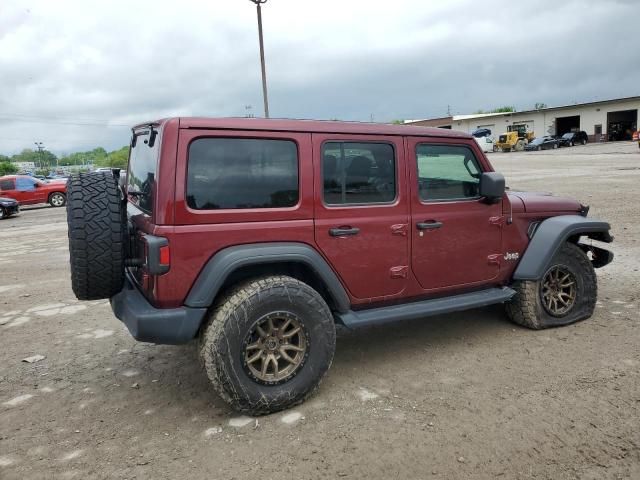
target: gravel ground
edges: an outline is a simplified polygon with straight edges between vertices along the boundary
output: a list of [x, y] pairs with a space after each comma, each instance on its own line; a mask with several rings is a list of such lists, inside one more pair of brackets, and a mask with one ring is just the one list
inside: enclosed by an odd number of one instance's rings
[[[640, 360], [638, 324], [640, 320], [640, 217], [637, 196], [640, 191], [640, 155], [636, 144], [622, 143], [528, 153], [490, 154], [491, 159], [511, 187], [574, 196], [591, 207], [591, 215], [612, 222], [616, 261], [598, 272], [599, 302], [594, 317], [574, 326], [533, 332], [510, 324], [501, 308], [495, 307], [352, 332], [340, 331], [334, 364], [316, 396], [296, 409], [256, 419], [238, 416], [215, 396], [197, 362], [194, 346], [157, 346], [135, 342], [113, 316], [106, 301], [78, 303], [70, 290], [64, 209], [27, 209], [18, 217], [0, 222], [0, 479], [63, 478], [178, 478], [265, 479], [314, 478], [571, 479], [640, 478]], [[41, 354], [46, 358], [29, 364], [21, 359]]]

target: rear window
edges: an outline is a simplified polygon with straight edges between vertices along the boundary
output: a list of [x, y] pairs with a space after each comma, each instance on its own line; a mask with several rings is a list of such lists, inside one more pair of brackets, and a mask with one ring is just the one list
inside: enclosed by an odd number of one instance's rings
[[291, 140], [227, 138], [201, 138], [193, 141], [189, 147], [187, 189], [187, 203], [190, 208], [201, 210], [293, 207], [298, 203], [299, 193], [297, 145]]
[[153, 209], [156, 187], [157, 164], [160, 145], [160, 133], [154, 129], [154, 137], [152, 142], [152, 134], [147, 128], [146, 130], [136, 130], [136, 137], [131, 149], [127, 174], [127, 189], [130, 201], [136, 205], [146, 213], [151, 214]]
[[396, 198], [395, 157], [392, 145], [385, 143], [361, 142], [332, 142], [324, 143], [322, 150], [323, 190], [324, 201], [328, 205], [358, 205], [376, 203], [391, 203]]

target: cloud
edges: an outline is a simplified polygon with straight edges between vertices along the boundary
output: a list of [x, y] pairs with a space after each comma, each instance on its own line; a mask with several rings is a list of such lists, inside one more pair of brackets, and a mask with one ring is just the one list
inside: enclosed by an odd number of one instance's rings
[[[397, 118], [421, 118], [473, 111], [508, 104], [524, 110], [539, 101], [552, 105], [640, 94], [640, 58], [634, 36], [638, 11], [634, 2], [555, 2], [547, 0], [531, 3], [401, 0], [395, 2], [270, 0], [263, 8], [270, 109], [273, 117], [322, 118], [387, 121]], [[0, 13], [0, 153], [12, 153], [40, 141], [57, 154], [102, 145], [111, 150], [128, 142], [130, 124], [160, 117], [178, 115], [243, 116], [249, 110], [260, 116], [262, 105], [255, 8], [248, 0], [232, 0], [136, 3], [119, 0], [105, 2], [28, 0], [5, 7]]]

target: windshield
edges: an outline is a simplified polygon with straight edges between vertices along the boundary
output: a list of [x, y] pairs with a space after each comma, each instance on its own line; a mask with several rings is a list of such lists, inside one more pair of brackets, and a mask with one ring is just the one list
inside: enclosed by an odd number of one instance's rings
[[542, 144], [544, 142], [545, 138], [544, 137], [540, 137], [535, 139], [531, 142], [531, 144], [536, 145]]
[[573, 137], [574, 133], [573, 133], [569, 132], [571, 133], [566, 133], [561, 137], [567, 139]]
[[139, 129], [135, 130], [131, 148], [127, 173], [127, 190], [129, 201], [136, 205], [146, 213], [151, 214], [153, 210], [157, 164], [160, 141], [160, 133], [156, 128], [144, 127]]

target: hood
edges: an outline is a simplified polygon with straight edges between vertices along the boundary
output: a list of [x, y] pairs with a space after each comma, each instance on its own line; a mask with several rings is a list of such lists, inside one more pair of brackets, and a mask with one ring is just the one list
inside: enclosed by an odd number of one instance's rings
[[4, 197], [0, 197], [0, 203], [15, 204], [19, 203], [14, 199], [5, 197]]
[[573, 199], [562, 197], [554, 197], [551, 193], [541, 192], [524, 192], [510, 191], [509, 195], [514, 196], [520, 199], [524, 206], [524, 212], [529, 213], [562, 212], [580, 213], [585, 209], [579, 202]]

